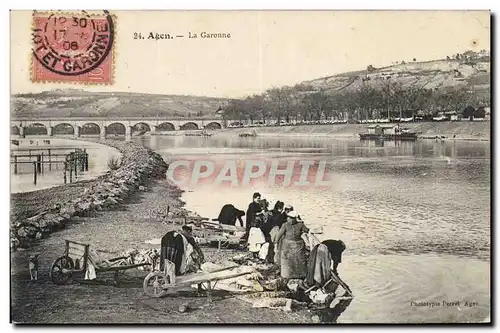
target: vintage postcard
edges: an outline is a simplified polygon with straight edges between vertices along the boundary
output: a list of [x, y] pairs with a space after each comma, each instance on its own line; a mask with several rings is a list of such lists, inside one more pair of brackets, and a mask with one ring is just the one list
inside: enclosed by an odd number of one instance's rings
[[491, 324], [491, 104], [490, 11], [134, 11], [108, 10], [15, 10], [10, 13], [10, 39], [11, 99], [10, 176], [11, 322], [17, 324], [193, 323], [286, 324], [375, 324], [476, 323]]

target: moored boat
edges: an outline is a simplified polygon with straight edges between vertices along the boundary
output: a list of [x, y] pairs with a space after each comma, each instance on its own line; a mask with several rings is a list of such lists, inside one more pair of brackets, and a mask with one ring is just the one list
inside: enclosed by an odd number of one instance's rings
[[404, 141], [417, 141], [417, 133], [410, 131], [409, 129], [400, 127], [399, 124], [395, 125], [378, 125], [367, 126], [368, 133], [359, 134], [361, 140], [381, 140]]

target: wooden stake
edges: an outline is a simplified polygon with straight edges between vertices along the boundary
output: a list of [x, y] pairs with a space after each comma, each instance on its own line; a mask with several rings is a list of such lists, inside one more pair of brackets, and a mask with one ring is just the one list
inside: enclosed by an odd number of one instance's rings
[[37, 163], [35, 162], [33, 162], [34, 179], [34, 185], [38, 184], [37, 183]]

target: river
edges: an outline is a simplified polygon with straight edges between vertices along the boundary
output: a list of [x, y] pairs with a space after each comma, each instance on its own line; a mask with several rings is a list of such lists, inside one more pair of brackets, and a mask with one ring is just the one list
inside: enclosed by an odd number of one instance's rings
[[[109, 158], [119, 158], [122, 154], [116, 149], [108, 146], [86, 141], [78, 141], [60, 138], [52, 138], [34, 137], [29, 139], [19, 139], [19, 145], [11, 145], [11, 156], [20, 155], [29, 156], [25, 157], [19, 157], [17, 160], [21, 162], [36, 161], [36, 154], [44, 154], [44, 161], [48, 161], [48, 149], [51, 149], [51, 161], [54, 162], [49, 169], [49, 164], [42, 164], [43, 173], [37, 175], [37, 185], [34, 184], [34, 180], [33, 167], [32, 163], [19, 163], [17, 167], [17, 173], [14, 172], [13, 156], [11, 157], [10, 176], [10, 183], [11, 193], [27, 192], [49, 188], [65, 184], [63, 176], [64, 172], [63, 163], [65, 159], [63, 155], [65, 155], [77, 148], [85, 149], [89, 155], [89, 166], [88, 171], [82, 172], [78, 172], [72, 181], [79, 181], [93, 179], [103, 174], [109, 170], [107, 163]], [[69, 184], [69, 172], [67, 175], [67, 181]]]
[[[324, 232], [319, 238], [341, 239], [348, 245], [338, 272], [350, 286], [356, 297], [338, 319], [338, 323], [433, 323], [481, 321], [490, 314], [490, 147], [488, 142], [445, 141], [421, 140], [417, 142], [388, 142], [384, 144], [347, 139], [262, 137], [248, 138], [215, 136], [210, 138], [188, 137], [155, 137], [136, 137], [134, 140], [157, 151], [167, 160], [208, 159], [221, 163], [230, 160], [262, 159], [267, 161], [300, 159], [321, 160], [327, 161], [327, 172], [330, 185], [326, 187], [269, 186], [264, 182], [255, 182], [245, 186], [222, 187], [211, 182], [199, 183], [195, 186], [186, 185], [184, 197], [188, 208], [206, 217], [215, 218], [224, 204], [230, 203], [245, 211], [255, 190], [261, 192], [265, 198], [278, 199], [292, 204], [309, 227], [323, 227]], [[459, 306], [450, 303], [460, 301]]]
[[[262, 160], [266, 162], [300, 160], [327, 161], [326, 173], [330, 186], [281, 186], [258, 180], [248, 185], [232, 186], [215, 185], [212, 180], [186, 186], [184, 196], [187, 208], [207, 217], [216, 217], [224, 204], [231, 203], [245, 211], [254, 191], [260, 191], [266, 199], [278, 199], [293, 205], [309, 227], [323, 227], [320, 239], [342, 239], [347, 245], [338, 273], [349, 284], [356, 297], [338, 319], [338, 323], [435, 323], [481, 321], [490, 314], [490, 142], [420, 140], [416, 142], [388, 142], [384, 144], [347, 139], [266, 137], [248, 138], [217, 136], [206, 138], [178, 136], [152, 136], [148, 137], [134, 137], [133, 140], [155, 150], [167, 160], [211, 160], [221, 165], [228, 161]], [[78, 176], [79, 180], [91, 178], [106, 171], [109, 156], [120, 156], [114, 148], [99, 146], [93, 143], [59, 139], [52, 139], [50, 145], [70, 148], [85, 145], [90, 155], [89, 172]], [[33, 176], [30, 170], [18, 170], [18, 175], [11, 175], [11, 193], [27, 191], [59, 185], [62, 181], [60, 168], [40, 175], [38, 185], [32, 185]], [[461, 306], [447, 304], [457, 301]]]

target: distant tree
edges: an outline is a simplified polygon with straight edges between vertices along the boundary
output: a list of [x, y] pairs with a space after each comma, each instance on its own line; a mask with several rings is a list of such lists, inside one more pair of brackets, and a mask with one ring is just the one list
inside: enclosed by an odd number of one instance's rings
[[474, 111], [473, 116], [475, 118], [485, 118], [486, 114], [486, 111], [484, 107], [482, 106], [480, 106]]
[[413, 58], [413, 62], [416, 62], [417, 61], [416, 58]]
[[446, 59], [449, 60], [450, 60], [450, 56], [447, 56]]
[[371, 72], [375, 71], [375, 67], [372, 65], [368, 65], [367, 67], [367, 71], [370, 72]]
[[312, 115], [315, 120], [321, 120], [322, 116], [328, 117], [331, 112], [333, 104], [331, 96], [329, 96], [322, 90], [309, 94], [305, 96], [304, 101], [306, 106], [306, 110], [311, 111]]

